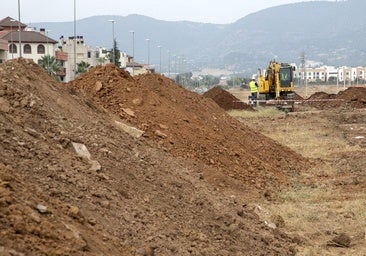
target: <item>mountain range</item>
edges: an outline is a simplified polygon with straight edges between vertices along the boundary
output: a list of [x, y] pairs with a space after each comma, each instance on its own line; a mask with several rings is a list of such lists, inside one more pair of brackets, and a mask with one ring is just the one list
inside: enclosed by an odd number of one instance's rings
[[[161, 59], [163, 72], [168, 70], [168, 62], [172, 72], [179, 72], [204, 68], [217, 68], [250, 74], [261, 68], [265, 68], [269, 61], [275, 59], [279, 61], [300, 64], [300, 56], [304, 54], [306, 59], [327, 65], [342, 66], [346, 65], [351, 66], [366, 65], [366, 0], [350, 0], [346, 1], [317, 1], [305, 2], [282, 5], [262, 10], [244, 17], [231, 24], [215, 24], [184, 21], [163, 21], [140, 15], [118, 16], [94, 16], [76, 21], [77, 35], [82, 35], [87, 45], [94, 47], [102, 46], [108, 49], [112, 48], [113, 32], [120, 50], [132, 55], [134, 49], [136, 62], [146, 63], [149, 55], [151, 64], [157, 64]], [[74, 21], [69, 22], [47, 22], [31, 24], [33, 27], [51, 29], [50, 35], [54, 37], [63, 35], [66, 37], [74, 35]]]

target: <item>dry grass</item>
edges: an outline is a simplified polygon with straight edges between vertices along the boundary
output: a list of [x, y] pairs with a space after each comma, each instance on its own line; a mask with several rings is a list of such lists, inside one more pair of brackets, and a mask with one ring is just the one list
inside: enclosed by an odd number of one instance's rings
[[[364, 175], [364, 173], [354, 173], [340, 172], [337, 165], [341, 162], [347, 164], [348, 169], [352, 169], [353, 163], [358, 158], [346, 159], [337, 158], [343, 153], [366, 152], [359, 146], [351, 145], [346, 139], [341, 129], [338, 128], [336, 121], [327, 119], [321, 111], [315, 112], [297, 112], [286, 114], [275, 109], [258, 108], [257, 112], [241, 111], [233, 111], [229, 113], [254, 129], [289, 147], [304, 156], [311, 158], [318, 163], [315, 167], [300, 174], [289, 189], [277, 192], [274, 196], [275, 201], [263, 202], [262, 205], [270, 214], [263, 218], [269, 221], [269, 216], [279, 215], [285, 220], [285, 231], [298, 239], [298, 256], [327, 255], [366, 256], [365, 232], [366, 228], [366, 194], [363, 189], [365, 184], [348, 185], [339, 185], [337, 181], [343, 181], [341, 176]], [[351, 246], [347, 248], [333, 247], [327, 246], [327, 242], [344, 231], [351, 237]]]

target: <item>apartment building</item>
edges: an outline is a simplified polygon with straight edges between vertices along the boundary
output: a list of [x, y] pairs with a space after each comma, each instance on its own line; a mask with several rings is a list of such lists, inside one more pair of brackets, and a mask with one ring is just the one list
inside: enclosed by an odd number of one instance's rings
[[344, 83], [353, 84], [361, 82], [365, 82], [366, 78], [366, 67], [348, 67], [344, 66], [340, 67], [328, 66], [323, 66], [316, 68], [308, 68], [310, 67], [302, 68], [298, 68], [294, 73], [295, 79], [299, 79], [303, 80], [306, 78], [308, 82], [326, 82], [330, 81]]
[[100, 58], [100, 52], [98, 49], [94, 49], [90, 47], [85, 44], [83, 36], [75, 36], [77, 37], [71, 36], [66, 39], [62, 35], [59, 40], [59, 48], [58, 46], [59, 51], [68, 55], [67, 61], [65, 61], [66, 75], [63, 81], [66, 82], [73, 80], [78, 74], [77, 71], [77, 64], [83, 62], [88, 63], [92, 67], [98, 65], [102, 65], [108, 61], [104, 58]]

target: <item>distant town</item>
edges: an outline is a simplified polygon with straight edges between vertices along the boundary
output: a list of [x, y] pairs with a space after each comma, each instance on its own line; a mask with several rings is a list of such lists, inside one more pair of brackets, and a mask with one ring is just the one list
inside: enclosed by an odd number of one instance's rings
[[[148, 63], [136, 63], [133, 56], [129, 55], [125, 52], [118, 50], [116, 46], [112, 49], [107, 49], [103, 47], [92, 48], [85, 43], [83, 36], [71, 36], [67, 37], [61, 36], [56, 40], [48, 36], [49, 31], [45, 28], [42, 28], [38, 31], [10, 17], [7, 17], [0, 20], [0, 63], [10, 59], [21, 57], [31, 59], [36, 63], [40, 64], [41, 60], [46, 56], [54, 58], [58, 66], [56, 73], [58, 79], [63, 82], [68, 82], [72, 80], [79, 74], [96, 65], [105, 65], [112, 62], [119, 67], [126, 70], [132, 75], [136, 75], [155, 72], [155, 68]], [[314, 66], [307, 63], [300, 67], [296, 67], [294, 74], [294, 80], [301, 81], [336, 84], [341, 83], [345, 85], [355, 85], [365, 83], [366, 77], [366, 67], [351, 67], [343, 66], [339, 67], [331, 66]], [[84, 69], [80, 67], [84, 65]]]

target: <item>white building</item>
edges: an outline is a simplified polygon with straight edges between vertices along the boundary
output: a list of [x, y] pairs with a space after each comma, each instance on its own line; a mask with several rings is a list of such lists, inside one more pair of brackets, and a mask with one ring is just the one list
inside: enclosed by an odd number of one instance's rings
[[[45, 55], [56, 56], [57, 45], [57, 41], [54, 40], [46, 35], [46, 29], [41, 29], [40, 31], [36, 31], [33, 29], [27, 29], [25, 24], [21, 23], [14, 19], [13, 20], [10, 16], [0, 20], [0, 63], [6, 60], [21, 57], [31, 59], [36, 63]], [[60, 78], [62, 80], [65, 74], [63, 67], [57, 74]], [[62, 64], [62, 60], [59, 60], [61, 64]]]
[[319, 81], [326, 82], [331, 81], [345, 83], [349, 84], [353, 83], [353, 84], [361, 82], [365, 82], [366, 78], [366, 67], [351, 67], [343, 66], [337, 68], [333, 66], [323, 66], [316, 68], [309, 68], [309, 67], [297, 69], [294, 73], [294, 77], [300, 79], [306, 79], [310, 82], [315, 82]]

